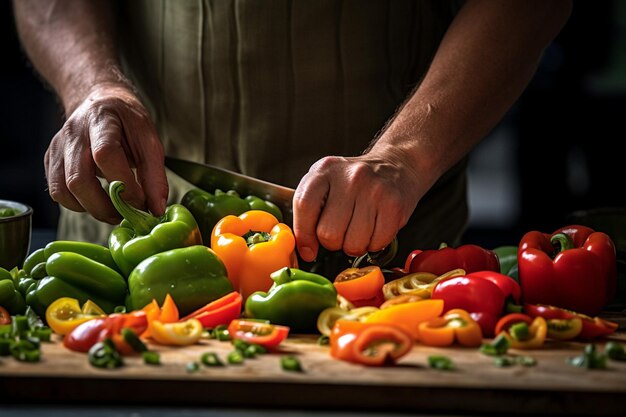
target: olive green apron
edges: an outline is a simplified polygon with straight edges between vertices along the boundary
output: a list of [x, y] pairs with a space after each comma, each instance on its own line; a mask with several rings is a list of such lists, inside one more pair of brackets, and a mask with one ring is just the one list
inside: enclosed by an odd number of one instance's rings
[[[158, 132], [168, 155], [217, 165], [294, 188], [315, 161], [327, 155], [356, 156], [364, 150], [414, 88], [425, 71], [457, 7], [456, 2], [401, 0], [197, 0], [179, 1], [136, 0], [120, 3], [119, 25], [123, 64], [129, 77], [136, 85], [157, 126]], [[401, 249], [405, 252], [416, 248], [435, 247], [442, 241], [455, 245], [467, 222], [465, 160], [440, 180], [418, 205], [411, 223], [400, 232]], [[72, 213], [63, 210], [59, 227], [59, 237], [105, 243], [110, 227], [91, 220], [89, 215]], [[178, 201], [190, 185], [168, 172], [170, 184], [169, 202]]]

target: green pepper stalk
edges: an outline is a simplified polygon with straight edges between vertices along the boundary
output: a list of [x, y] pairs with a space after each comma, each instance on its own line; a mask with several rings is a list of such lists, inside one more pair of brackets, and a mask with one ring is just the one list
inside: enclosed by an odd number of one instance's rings
[[267, 293], [259, 291], [255, 292], [246, 300], [245, 307], [246, 317], [266, 319], [272, 323], [288, 326], [295, 332], [309, 332], [316, 329], [317, 317], [324, 309], [335, 306], [337, 297], [336, 290], [332, 282], [323, 276], [293, 268], [285, 267], [271, 274], [271, 278], [274, 282]]
[[142, 261], [152, 255], [173, 249], [203, 244], [197, 222], [190, 211], [181, 204], [173, 204], [167, 207], [163, 216], [158, 217], [133, 207], [121, 198], [120, 194], [124, 189], [124, 183], [120, 181], [112, 181], [109, 186], [109, 192], [112, 203], [118, 211], [124, 218], [118, 227], [111, 232], [108, 244], [113, 258], [125, 277], [129, 276], [133, 269]]

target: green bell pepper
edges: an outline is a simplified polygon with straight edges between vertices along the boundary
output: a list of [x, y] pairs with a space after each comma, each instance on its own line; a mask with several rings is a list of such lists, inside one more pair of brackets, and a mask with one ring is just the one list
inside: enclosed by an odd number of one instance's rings
[[267, 293], [259, 291], [255, 292], [245, 302], [245, 317], [270, 320], [271, 323], [289, 326], [293, 332], [308, 332], [315, 331], [318, 315], [326, 308], [335, 306], [337, 301], [337, 292], [332, 282], [323, 276], [298, 269], [285, 267], [271, 274], [271, 278], [274, 282]]
[[12, 315], [19, 314], [23, 314], [26, 308], [26, 304], [22, 295], [15, 286], [13, 278], [10, 272], [0, 266], [0, 306], [4, 307]]
[[43, 320], [45, 320], [45, 313], [48, 306], [60, 297], [68, 297], [77, 299], [81, 305], [90, 300], [95, 303], [107, 313], [112, 313], [119, 303], [108, 299], [92, 292], [88, 292], [57, 277], [52, 276], [48, 276], [36, 282], [36, 285], [31, 286], [26, 296], [26, 302], [37, 314]]
[[281, 223], [283, 219], [281, 210], [274, 203], [264, 200], [257, 196], [250, 195], [245, 198], [241, 198], [239, 194], [234, 190], [230, 190], [226, 192], [218, 189], [213, 194], [198, 188], [190, 190], [184, 194], [181, 200], [182, 205], [188, 208], [198, 223], [202, 236], [203, 242], [208, 246], [211, 238], [211, 234], [215, 224], [225, 216], [230, 215], [238, 216], [249, 210], [260, 210], [268, 212], [275, 216]]
[[110, 234], [108, 244], [114, 260], [125, 277], [129, 276], [135, 267], [143, 260], [155, 254], [173, 249], [202, 244], [202, 239], [198, 225], [193, 215], [187, 208], [180, 204], [173, 204], [168, 206], [163, 216], [157, 218], [151, 214], [132, 207], [121, 198], [120, 194], [124, 189], [124, 184], [120, 181], [114, 181], [110, 183], [109, 190], [110, 197], [113, 204], [124, 219]]
[[517, 246], [507, 245], [505, 246], [501, 246], [494, 249], [493, 250], [497, 255], [500, 267], [500, 273], [509, 276], [517, 281], [519, 280], [518, 267], [518, 255], [517, 257], [518, 248]]
[[140, 309], [156, 299], [158, 303], [162, 304], [168, 292], [175, 302], [182, 317], [234, 290], [228, 278], [225, 265], [213, 250], [203, 245], [195, 245], [190, 247], [173, 249], [153, 255], [145, 259], [133, 270], [128, 279], [129, 289], [128, 309]]
[[24, 270], [27, 276], [30, 276], [32, 270], [36, 265], [46, 261], [47, 258], [45, 254], [45, 248], [39, 248], [28, 255], [24, 262], [22, 269]]
[[90, 299], [97, 304], [107, 313], [112, 313], [115, 306], [123, 304], [127, 293], [127, 287], [126, 280], [117, 271], [82, 254], [70, 252], [55, 252], [45, 262], [45, 269], [48, 275], [42, 279], [36, 280], [31, 277], [22, 278], [19, 282], [18, 289], [26, 292], [26, 301], [40, 317], [45, 317], [45, 311], [49, 304], [61, 297], [70, 297], [77, 298], [82, 304]]
[[119, 272], [119, 268], [115, 262], [108, 247], [93, 243], [79, 241], [61, 240], [49, 242], [45, 247], [43, 253], [44, 260], [48, 260], [53, 254], [60, 252], [70, 252], [82, 255], [90, 259], [105, 265]]

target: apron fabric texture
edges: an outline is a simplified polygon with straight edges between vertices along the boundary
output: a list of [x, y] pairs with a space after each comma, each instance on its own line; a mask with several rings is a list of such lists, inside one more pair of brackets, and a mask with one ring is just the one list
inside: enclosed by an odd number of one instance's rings
[[[167, 155], [217, 165], [272, 182], [295, 187], [314, 162], [327, 155], [357, 156], [363, 152], [414, 89], [425, 72], [446, 29], [458, 8], [458, 2], [401, 0], [200, 0], [177, 1], [156, 0], [136, 0], [120, 3], [118, 26], [123, 65], [127, 75], [135, 84], [144, 103], [152, 115]], [[436, 247], [443, 241], [453, 245], [458, 243], [468, 219], [465, 165], [464, 159], [441, 178], [420, 202], [409, 223], [399, 234], [401, 252]], [[95, 221], [90, 215], [62, 210], [59, 226], [59, 238], [105, 243], [112, 226]], [[168, 171], [170, 190], [169, 203], [177, 202], [191, 186]]]

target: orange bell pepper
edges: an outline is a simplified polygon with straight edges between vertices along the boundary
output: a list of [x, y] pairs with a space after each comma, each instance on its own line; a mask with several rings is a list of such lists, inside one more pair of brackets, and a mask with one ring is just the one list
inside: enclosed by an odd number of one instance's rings
[[178, 308], [170, 294], [168, 292], [161, 307], [154, 298], [151, 303], [140, 310], [146, 313], [147, 321], [148, 325], [145, 331], [140, 336], [144, 338], [151, 337], [152, 326], [155, 321], [159, 321], [162, 323], [172, 323], [179, 320], [179, 312]]
[[393, 305], [375, 312], [367, 316], [363, 321], [367, 323], [390, 324], [400, 327], [408, 333], [415, 340], [419, 340], [419, 324], [426, 321], [436, 318], [442, 314], [444, 307], [443, 300], [435, 300], [429, 299], [425, 300], [405, 303]]
[[412, 349], [413, 343], [411, 336], [400, 327], [390, 324], [373, 324], [339, 319], [334, 325], [329, 338], [331, 356], [337, 359], [370, 366], [380, 366], [394, 363]]
[[468, 312], [462, 309], [452, 309], [442, 316], [419, 324], [419, 334], [421, 343], [430, 346], [435, 346], [440, 347], [449, 346], [457, 342], [462, 346], [473, 347], [481, 346], [482, 340], [482, 332], [480, 327], [477, 322], [473, 320]]
[[385, 280], [380, 266], [372, 266], [374, 265], [360, 268], [348, 268], [340, 272], [336, 277], [333, 284], [338, 294], [342, 296], [352, 303], [356, 307], [367, 305], [378, 306], [384, 302], [384, 297], [382, 291]]
[[228, 273], [228, 277], [235, 290], [242, 295], [244, 302], [254, 291], [262, 291], [267, 292], [273, 283], [270, 274], [284, 267], [298, 268], [298, 264], [295, 252], [295, 238], [293, 232], [289, 226], [280, 222], [270, 213], [258, 210], [250, 210], [238, 216], [229, 215], [223, 218], [215, 225], [211, 237], [211, 247], [224, 263]]

